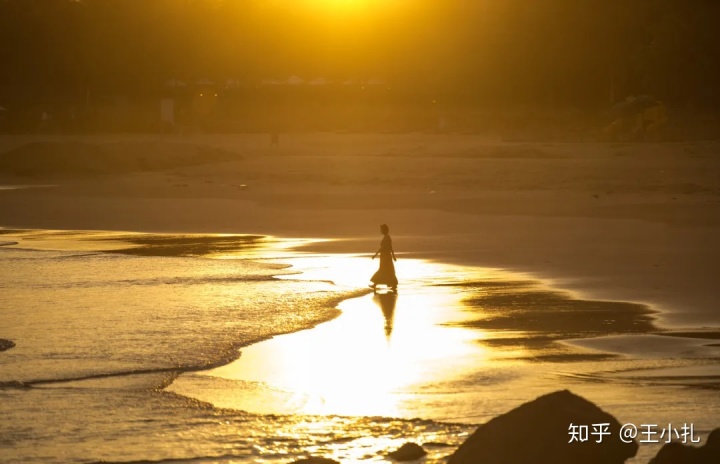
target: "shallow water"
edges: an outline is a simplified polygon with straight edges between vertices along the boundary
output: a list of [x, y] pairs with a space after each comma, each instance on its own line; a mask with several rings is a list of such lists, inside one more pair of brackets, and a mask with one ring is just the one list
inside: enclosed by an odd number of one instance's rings
[[[341, 316], [312, 330], [279, 337], [244, 349], [236, 362], [206, 372], [180, 376], [168, 390], [207, 401], [217, 406], [267, 414], [360, 415], [411, 418], [419, 417], [436, 419], [439, 412], [432, 412], [426, 400], [433, 395], [418, 390], [427, 389], [430, 382], [438, 384], [457, 378], [487, 361], [487, 350], [474, 341], [478, 338], [478, 331], [446, 325], [466, 318], [462, 311], [462, 292], [425, 285], [432, 279], [445, 282], [459, 269], [411, 260], [399, 262], [398, 271], [406, 276], [399, 295], [391, 293], [368, 295], [340, 303]], [[373, 267], [369, 259], [354, 257], [306, 257], [290, 259], [294, 269], [304, 271], [294, 279], [322, 278], [322, 265], [344, 271], [331, 274], [341, 286], [360, 285]]]
[[[3, 337], [16, 341], [18, 346], [4, 354], [0, 381], [30, 382], [163, 369], [189, 369], [211, 365], [236, 356], [233, 348], [279, 333], [293, 331], [330, 318], [336, 313], [333, 307], [343, 295], [326, 283], [309, 283], [279, 282], [271, 276], [281, 271], [274, 267], [249, 261], [236, 262], [180, 258], [142, 258], [119, 255], [16, 250], [4, 247], [2, 254], [4, 277], [1, 287]], [[295, 312], [281, 310], [269, 315], [267, 308], [272, 306], [295, 307]]]
[[[2, 462], [122, 462], [189, 458], [193, 462], [287, 462], [306, 455], [322, 455], [350, 462], [385, 460], [384, 452], [410, 440], [426, 445], [431, 463], [451, 453], [478, 424], [542, 394], [566, 387], [586, 397], [626, 423], [693, 423], [702, 437], [718, 424], [717, 348], [706, 340], [646, 334], [654, 328], [643, 306], [575, 300], [539, 281], [497, 270], [400, 259], [397, 270], [402, 282], [399, 295], [369, 295], [364, 282], [378, 264], [365, 256], [300, 254], [288, 249], [298, 241], [225, 236], [142, 236], [132, 233], [32, 232], [2, 235], [20, 244], [0, 247], [0, 338], [14, 341], [16, 346], [0, 353], [0, 457]], [[657, 449], [642, 444], [637, 462], [645, 462]], [[560, 316], [570, 310], [577, 316], [569, 320]]]

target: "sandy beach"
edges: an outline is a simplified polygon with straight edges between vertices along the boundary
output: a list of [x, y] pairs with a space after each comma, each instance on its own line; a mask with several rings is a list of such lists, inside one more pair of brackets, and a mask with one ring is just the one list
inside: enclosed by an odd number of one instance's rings
[[[399, 134], [395, 135], [311, 134], [286, 134], [277, 148], [270, 147], [267, 134], [170, 137], [142, 136], [37, 137], [5, 136], [0, 141], [0, 185], [53, 185], [48, 187], [0, 191], [3, 227], [61, 229], [264, 234], [289, 237], [338, 238], [310, 248], [317, 251], [368, 252], [375, 246], [377, 223], [391, 223], [401, 252], [412, 256], [534, 273], [592, 298], [645, 302], [663, 311], [659, 316], [668, 327], [717, 326], [719, 290], [714, 282], [720, 268], [720, 183], [717, 153], [720, 148], [716, 142], [617, 144], [589, 144], [505, 143], [474, 135]], [[90, 157], [88, 164], [70, 162], [79, 151]], [[46, 168], [49, 159], [62, 168]], [[125, 172], [113, 174], [119, 163]]]
[[[13, 405], [21, 405], [23, 392], [7, 382], [26, 382], [32, 397], [61, 378], [83, 386], [69, 395], [102, 403], [104, 389], [119, 405], [138, 394], [133, 384], [161, 390], [174, 399], [151, 398], [163, 418], [167, 407], [198, 426], [187, 443], [206, 443], [205, 435], [214, 435], [212, 452], [233, 447], [232, 435], [207, 424], [250, 420], [242, 430], [268, 442], [236, 443], [237, 450], [278, 462], [315, 451], [350, 462], [372, 459], [409, 437], [432, 444], [429, 462], [441, 462], [476, 425], [549, 391], [568, 387], [626, 421], [696, 421], [705, 433], [717, 425], [718, 352], [720, 291], [715, 283], [720, 267], [720, 186], [716, 142], [657, 144], [587, 144], [508, 143], [468, 134], [282, 134], [279, 147], [270, 147], [268, 135], [2, 137], [0, 150], [0, 246], [12, 252], [7, 271], [23, 269], [24, 252], [46, 264], [65, 259], [73, 266], [136, 292], [113, 303], [150, 333], [162, 334], [177, 316], [188, 322], [210, 306], [215, 321], [203, 329], [214, 345], [189, 357], [183, 348], [196, 329], [153, 341], [173, 348], [146, 366], [130, 348], [92, 367], [77, 361], [42, 379], [29, 367], [1, 375]], [[391, 225], [401, 283], [398, 300], [378, 299], [363, 290], [380, 237], [376, 228], [383, 222]], [[354, 375], [367, 380], [353, 388], [377, 389], [374, 402], [350, 401], [361, 394], [341, 381]], [[162, 447], [131, 459], [192, 458], [191, 446], [165, 454]], [[309, 438], [280, 450], [273, 440], [299, 426]], [[238, 304], [256, 311], [227, 324], [222, 308]], [[148, 306], [168, 298], [169, 315], [143, 316]], [[321, 298], [296, 318], [287, 303], [304, 305], [304, 298]], [[286, 307], [275, 324], [257, 308]], [[62, 294], [48, 283], [37, 308]], [[305, 285], [307, 294], [288, 297], [282, 284]], [[19, 292], [5, 302], [17, 311], [17, 322], [28, 317], [15, 307], [26, 294]], [[657, 448], [643, 447], [634, 462], [647, 462]], [[241, 264], [243, 287], [235, 287], [233, 262]], [[113, 324], [113, 316], [97, 313], [103, 322], [98, 338]], [[363, 416], [392, 418], [394, 433], [381, 432], [384, 421]], [[337, 440], [323, 444], [320, 431], [337, 430]], [[119, 340], [142, 339], [141, 332], [128, 331]], [[326, 371], [344, 359], [351, 370]], [[660, 406], [669, 392], [684, 400]], [[356, 433], [380, 438], [362, 446]], [[28, 348], [2, 332], [15, 346], [6, 353]], [[202, 291], [187, 291], [202, 275]], [[71, 281], [57, 288], [82, 288], [84, 284]], [[108, 450], [94, 458], [117, 460]], [[90, 324], [78, 323], [78, 331], [94, 331]], [[33, 280], [24, 292], [44, 288]], [[246, 337], [238, 345], [230, 328]], [[276, 413], [279, 422], [271, 426], [264, 421]], [[183, 317], [185, 303], [197, 312]], [[119, 441], [135, 451], [130, 437]], [[434, 349], [427, 340], [445, 340]], [[116, 265], [119, 276], [105, 276]], [[164, 294], [163, 284], [179, 290]]]

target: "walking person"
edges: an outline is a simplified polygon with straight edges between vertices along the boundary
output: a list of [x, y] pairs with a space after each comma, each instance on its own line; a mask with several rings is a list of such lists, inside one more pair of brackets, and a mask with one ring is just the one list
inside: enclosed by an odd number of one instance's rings
[[394, 261], [397, 261], [392, 245], [392, 241], [389, 232], [389, 228], [386, 224], [382, 224], [380, 228], [383, 238], [379, 249], [372, 258], [373, 260], [379, 253], [380, 257], [380, 263], [378, 271], [372, 276], [371, 280], [372, 284], [370, 286], [377, 292], [377, 285], [385, 285], [390, 288], [393, 292], [397, 292], [398, 280], [395, 273]]

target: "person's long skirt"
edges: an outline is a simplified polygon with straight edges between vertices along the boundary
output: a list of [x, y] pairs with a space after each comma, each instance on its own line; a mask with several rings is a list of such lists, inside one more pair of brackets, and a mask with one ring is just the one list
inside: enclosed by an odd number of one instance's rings
[[371, 277], [371, 282], [376, 285], [386, 285], [389, 287], [397, 287], [398, 283], [392, 258], [393, 257], [389, 254], [382, 253], [380, 256], [380, 265], [378, 271]]

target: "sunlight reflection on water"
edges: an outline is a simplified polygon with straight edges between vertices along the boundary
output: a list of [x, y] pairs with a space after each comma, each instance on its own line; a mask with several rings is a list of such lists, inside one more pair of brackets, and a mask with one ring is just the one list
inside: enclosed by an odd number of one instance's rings
[[[399, 260], [397, 268], [401, 280], [400, 295], [388, 293], [355, 298], [341, 303], [342, 316], [313, 329], [279, 337], [243, 349], [240, 359], [230, 364], [196, 375], [184, 375], [171, 387], [171, 391], [195, 397], [218, 406], [258, 413], [327, 414], [397, 417], [427, 417], [421, 405], [429, 395], [415, 393], [430, 385], [458, 378], [486, 362], [487, 349], [474, 341], [482, 337], [482, 332], [446, 325], [467, 317], [462, 310], [462, 293], [436, 284], [462, 278], [499, 278], [490, 271], [474, 271], [418, 260]], [[284, 276], [285, 279], [319, 280], [330, 276], [336, 285], [354, 287], [364, 284], [377, 262], [352, 256], [310, 257], [291, 259], [293, 268], [303, 272], [297, 276]], [[242, 382], [242, 395], [234, 388], [214, 388], [208, 394], [208, 377]]]

